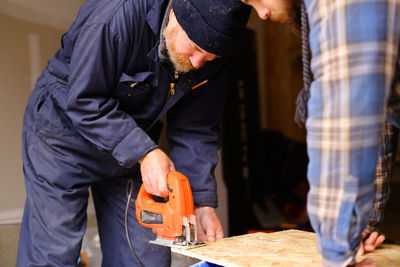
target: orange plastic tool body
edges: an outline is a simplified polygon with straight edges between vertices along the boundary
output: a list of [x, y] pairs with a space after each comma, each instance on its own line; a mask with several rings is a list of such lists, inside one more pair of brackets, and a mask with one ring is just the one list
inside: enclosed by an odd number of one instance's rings
[[[180, 236], [184, 236], [183, 229], [185, 223], [195, 224], [194, 207], [192, 193], [189, 181], [184, 175], [176, 171], [168, 172], [167, 179], [167, 184], [169, 187], [169, 200], [165, 203], [156, 202], [149, 193], [148, 194], [143, 185], [141, 186], [135, 203], [136, 207], [136, 215], [140, 224], [146, 227], [152, 228], [157, 234], [158, 238], [169, 240], [175, 240]], [[163, 222], [145, 223], [142, 220], [143, 213], [151, 213], [161, 215]]]

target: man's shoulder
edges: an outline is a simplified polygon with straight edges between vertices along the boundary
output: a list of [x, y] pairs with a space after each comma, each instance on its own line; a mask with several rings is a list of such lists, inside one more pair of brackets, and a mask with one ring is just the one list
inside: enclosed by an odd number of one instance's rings
[[165, 0], [99, 0], [94, 0], [85, 2], [86, 8], [91, 9], [90, 15], [87, 19], [86, 24], [105, 24], [109, 23], [112, 19], [119, 18], [125, 20], [146, 18], [146, 14], [152, 9], [154, 5], [165, 2]]
[[156, 6], [162, 6], [169, 1], [163, 0], [118, 0], [125, 3], [123, 5], [127, 7], [129, 11], [135, 12], [138, 14], [146, 14], [152, 9]]

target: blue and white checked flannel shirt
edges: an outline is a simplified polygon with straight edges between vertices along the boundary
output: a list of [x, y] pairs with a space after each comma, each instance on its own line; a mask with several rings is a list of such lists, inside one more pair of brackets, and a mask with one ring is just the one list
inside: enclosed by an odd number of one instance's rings
[[388, 107], [387, 103], [394, 90], [395, 68], [399, 50], [400, 26], [400, 0], [305, 0], [310, 26], [311, 69], [314, 77], [310, 90], [310, 98], [308, 102], [307, 137], [309, 159], [308, 176], [310, 184], [310, 191], [308, 197], [308, 210], [311, 222], [318, 236], [319, 248], [326, 266], [345, 266], [353, 261], [361, 238], [361, 233], [366, 227], [370, 215], [375, 194], [374, 189], [375, 168], [377, 163], [379, 143]]

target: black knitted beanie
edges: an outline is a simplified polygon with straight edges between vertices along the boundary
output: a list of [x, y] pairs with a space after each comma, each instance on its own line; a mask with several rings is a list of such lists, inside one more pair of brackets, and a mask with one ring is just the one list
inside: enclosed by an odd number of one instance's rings
[[243, 3], [239, 0], [173, 0], [172, 7], [178, 22], [191, 40], [201, 48], [210, 53], [220, 56], [226, 56], [232, 49], [240, 38], [245, 28], [251, 11], [251, 7]]

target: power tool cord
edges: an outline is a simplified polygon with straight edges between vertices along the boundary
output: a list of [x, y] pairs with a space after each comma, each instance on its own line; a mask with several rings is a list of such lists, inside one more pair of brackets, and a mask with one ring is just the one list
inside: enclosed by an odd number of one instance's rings
[[128, 198], [125, 211], [125, 227], [126, 235], [130, 249], [137, 261], [141, 267], [145, 267], [144, 265], [136, 254], [131, 242], [128, 226], [128, 221], [129, 209], [132, 198], [132, 196], [134, 188], [133, 184], [133, 180], [129, 180], [126, 187], [127, 191], [127, 198]]

